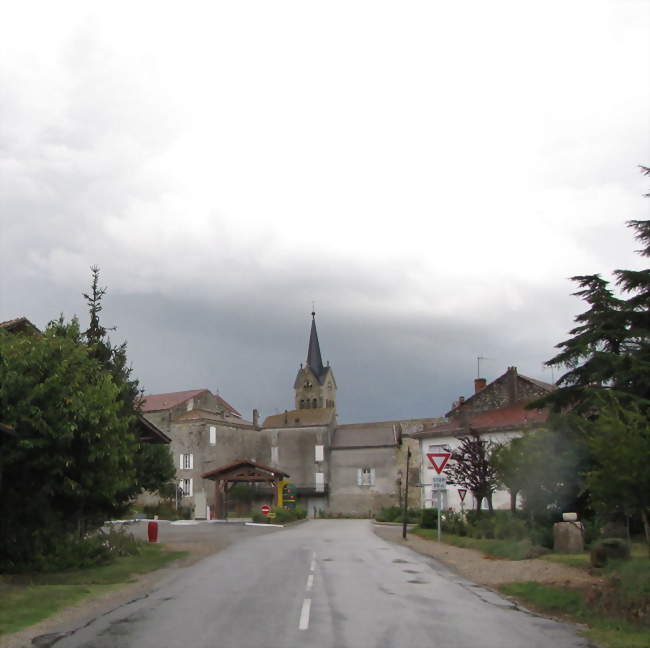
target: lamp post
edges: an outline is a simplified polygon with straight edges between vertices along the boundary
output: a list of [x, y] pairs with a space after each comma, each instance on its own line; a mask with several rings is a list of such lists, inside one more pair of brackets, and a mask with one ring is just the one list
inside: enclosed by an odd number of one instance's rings
[[407, 457], [404, 494], [403, 519], [403, 524], [402, 535], [403, 539], [406, 539], [407, 533], [407, 524], [408, 502], [409, 471], [411, 452], [410, 447], [408, 447], [407, 452]]

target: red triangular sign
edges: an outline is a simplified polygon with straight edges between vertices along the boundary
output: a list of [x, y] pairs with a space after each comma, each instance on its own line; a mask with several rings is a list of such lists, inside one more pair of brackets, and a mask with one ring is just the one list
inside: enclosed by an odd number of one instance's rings
[[467, 489], [459, 488], [458, 491], [461, 501], [464, 501], [467, 491]]
[[434, 469], [440, 474], [444, 468], [451, 456], [451, 453], [427, 453], [426, 457], [427, 456]]

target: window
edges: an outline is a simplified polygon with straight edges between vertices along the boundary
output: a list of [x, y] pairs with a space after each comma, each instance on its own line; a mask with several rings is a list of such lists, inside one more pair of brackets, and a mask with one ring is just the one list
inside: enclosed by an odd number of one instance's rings
[[193, 454], [180, 454], [180, 469], [189, 470], [193, 469]]
[[193, 481], [190, 477], [190, 479], [184, 479], [180, 480], [179, 485], [180, 488], [184, 497], [191, 497], [193, 494]]
[[317, 408], [317, 400], [315, 397], [312, 402], [312, 406], [313, 408]]
[[357, 470], [357, 486], [374, 486], [375, 482], [375, 469], [368, 467], [364, 467]]
[[216, 427], [214, 426], [210, 426], [209, 429], [209, 441], [210, 445], [216, 445]]
[[322, 445], [315, 445], [315, 462], [323, 462], [324, 460], [324, 446]]
[[324, 487], [324, 473], [322, 472], [316, 472], [315, 475], [315, 491], [318, 492], [324, 492], [325, 488]]
[[304, 399], [301, 399], [300, 402], [300, 409], [304, 409], [305, 407], [305, 403]]
[[191, 411], [193, 409], [194, 405], [194, 400], [192, 397], [187, 403], [186, 407], [187, 411]]
[[279, 463], [279, 447], [277, 446], [272, 446], [271, 449], [271, 464], [274, 465], [278, 465]]

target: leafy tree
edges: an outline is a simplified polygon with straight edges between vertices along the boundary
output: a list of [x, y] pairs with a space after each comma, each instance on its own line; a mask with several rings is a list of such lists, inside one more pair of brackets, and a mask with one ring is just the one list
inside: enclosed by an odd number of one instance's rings
[[525, 439], [521, 438], [516, 438], [507, 443], [500, 444], [494, 448], [491, 456], [491, 460], [496, 472], [497, 481], [507, 489], [510, 495], [510, 509], [513, 515], [516, 511], [517, 496], [522, 489], [526, 482], [527, 475], [526, 470], [526, 460]]
[[[115, 347], [107, 336], [107, 332], [116, 328], [105, 328], [100, 321], [100, 314], [103, 308], [102, 300], [108, 291], [107, 287], [100, 287], [100, 270], [98, 266], [91, 266], [91, 291], [84, 294], [89, 310], [89, 327], [84, 333], [84, 339], [92, 354], [111, 375], [118, 390], [118, 400], [122, 416], [129, 420], [130, 430], [134, 437], [138, 439], [137, 421], [142, 395], [138, 380], [132, 376], [132, 368], [128, 365], [126, 341]], [[128, 501], [144, 490], [155, 492], [175, 477], [176, 472], [168, 447], [164, 445], [143, 443], [138, 442], [134, 462], [136, 472], [135, 479], [122, 495], [121, 501]], [[120, 513], [122, 506], [116, 506], [115, 514]]]
[[592, 501], [596, 508], [608, 513], [619, 510], [627, 515], [640, 514], [642, 521], [650, 555], [650, 470], [648, 470], [648, 459], [650, 455], [650, 419], [636, 406], [623, 405], [615, 397], [608, 395], [603, 397], [603, 403], [599, 410], [600, 414], [595, 420], [582, 422], [582, 429], [591, 453], [592, 463], [585, 476]]
[[493, 442], [480, 438], [477, 433], [462, 439], [460, 444], [452, 453], [451, 460], [447, 465], [445, 471], [450, 483], [466, 489], [473, 493], [476, 503], [476, 510], [480, 512], [483, 499], [487, 500], [489, 510], [493, 512], [492, 495], [498, 484], [495, 467], [491, 460], [491, 455], [496, 446]]
[[0, 409], [4, 421], [16, 429], [17, 438], [2, 448], [3, 481], [0, 493], [0, 562], [5, 568], [32, 561], [34, 557], [48, 552], [69, 533], [83, 534], [85, 529], [104, 520], [134, 480], [133, 457], [137, 446], [130, 428], [131, 420], [120, 413], [119, 391], [112, 378], [82, 343], [77, 321], [66, 324], [60, 320], [50, 324], [42, 336], [11, 335], [0, 331]]
[[586, 506], [582, 493], [584, 484], [581, 475], [588, 463], [588, 456], [583, 442], [577, 434], [573, 416], [553, 417], [547, 428], [530, 432], [521, 438], [517, 459], [519, 472], [523, 479], [520, 492], [524, 501], [524, 508], [531, 524], [548, 520], [549, 516], [554, 517], [567, 510], [584, 513]]

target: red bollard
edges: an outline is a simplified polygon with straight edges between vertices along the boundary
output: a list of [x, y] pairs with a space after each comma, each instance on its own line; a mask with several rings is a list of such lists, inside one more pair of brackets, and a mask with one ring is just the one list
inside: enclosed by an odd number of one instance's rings
[[155, 521], [150, 521], [148, 524], [148, 539], [151, 544], [157, 542], [158, 532], [158, 523]]

